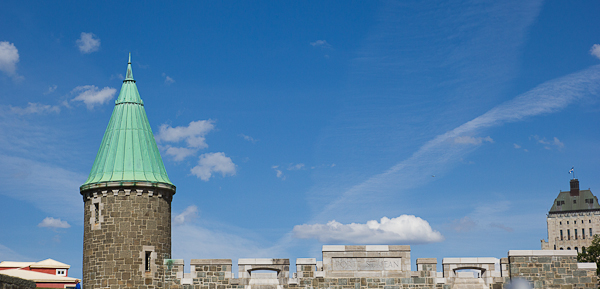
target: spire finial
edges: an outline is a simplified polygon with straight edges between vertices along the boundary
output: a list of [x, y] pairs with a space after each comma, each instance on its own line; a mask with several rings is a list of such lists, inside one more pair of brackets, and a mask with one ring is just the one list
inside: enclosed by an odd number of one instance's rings
[[133, 76], [131, 64], [131, 53], [129, 53], [129, 58], [127, 68], [126, 77], [124, 81], [136, 81], [133, 78]]

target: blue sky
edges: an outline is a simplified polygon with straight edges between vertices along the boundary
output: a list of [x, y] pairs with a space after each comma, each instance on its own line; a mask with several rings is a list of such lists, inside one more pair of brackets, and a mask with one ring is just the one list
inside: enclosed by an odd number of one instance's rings
[[473, 256], [505, 258], [508, 249], [540, 249], [539, 240], [547, 238], [545, 216], [559, 191], [568, 189], [569, 169], [573, 166], [583, 188], [600, 192], [600, 135], [597, 128], [600, 118], [600, 34], [599, 3], [592, 1], [570, 3], [533, 1], [461, 2], [382, 1], [218, 2], [187, 3], [57, 2], [4, 1], [0, 8], [0, 191], [0, 260], [42, 260], [50, 257], [72, 265], [70, 276], [81, 277], [83, 226], [83, 204], [78, 187], [87, 179], [126, 70], [127, 54], [132, 52], [133, 72], [168, 173], [177, 190], [173, 203], [173, 258], [286, 258], [319, 257], [322, 244], [412, 244], [412, 258]]

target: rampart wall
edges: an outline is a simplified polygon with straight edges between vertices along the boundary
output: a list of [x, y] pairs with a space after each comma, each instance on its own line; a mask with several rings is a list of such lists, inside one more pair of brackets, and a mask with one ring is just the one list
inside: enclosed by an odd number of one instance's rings
[[576, 251], [536, 251], [510, 250], [507, 258], [444, 258], [442, 262], [443, 272], [437, 272], [437, 258], [416, 258], [416, 271], [411, 271], [410, 246], [377, 246], [323, 246], [323, 261], [318, 261], [314, 258], [296, 258], [296, 273], [290, 275], [289, 268], [290, 264], [289, 259], [238, 259], [238, 276], [234, 276], [231, 259], [192, 259], [189, 273], [184, 273], [183, 260], [175, 259], [165, 260], [165, 288], [182, 289], [283, 289], [323, 288], [344, 289], [406, 289], [410, 288], [453, 289], [457, 288], [486, 289], [503, 289], [512, 280], [518, 278], [527, 280], [533, 288], [574, 289], [597, 288], [596, 265], [592, 263], [576, 263]]

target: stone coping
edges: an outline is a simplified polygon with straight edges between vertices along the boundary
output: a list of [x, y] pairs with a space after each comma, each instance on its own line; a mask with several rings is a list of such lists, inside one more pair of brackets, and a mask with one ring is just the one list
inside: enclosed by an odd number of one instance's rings
[[583, 269], [596, 270], [597, 268], [597, 264], [592, 262], [587, 263], [587, 262], [585, 263], [577, 263], [578, 270], [579, 269]]
[[364, 245], [360, 246], [356, 245], [323, 245], [322, 252], [378, 252], [401, 251], [410, 251], [410, 245]]
[[422, 264], [437, 264], [437, 258], [418, 258], [417, 257], [416, 262], [417, 265]]
[[443, 258], [442, 263], [443, 264], [472, 264], [476, 263], [489, 264], [494, 264], [499, 262], [499, 259], [492, 257], [469, 257], [467, 258]]
[[518, 256], [576, 256], [578, 255], [577, 251], [573, 250], [510, 250], [508, 251], [508, 255], [509, 257]]
[[253, 259], [245, 258], [242, 258], [238, 259], [238, 265], [288, 265], [290, 264], [289, 259], [277, 259], [259, 258]]
[[232, 265], [232, 259], [191, 259], [190, 265]]
[[297, 258], [296, 261], [296, 265], [316, 265], [317, 263], [316, 258]]

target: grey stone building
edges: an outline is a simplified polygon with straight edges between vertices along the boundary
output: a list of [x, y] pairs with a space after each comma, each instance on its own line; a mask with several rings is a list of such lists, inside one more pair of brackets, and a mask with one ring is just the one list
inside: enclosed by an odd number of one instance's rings
[[574, 250], [578, 252], [584, 251], [591, 243], [594, 235], [600, 233], [600, 208], [597, 197], [592, 194], [591, 190], [580, 190], [578, 178], [570, 181], [570, 191], [560, 191], [551, 208], [547, 216], [548, 241], [541, 240], [541, 246], [543, 250]]
[[83, 284], [84, 288], [164, 288], [162, 268], [163, 260], [171, 258], [171, 202], [176, 187], [169, 180], [147, 118], [132, 72], [130, 57], [126, 76], [88, 179], [80, 188], [84, 203], [84, 225]]

